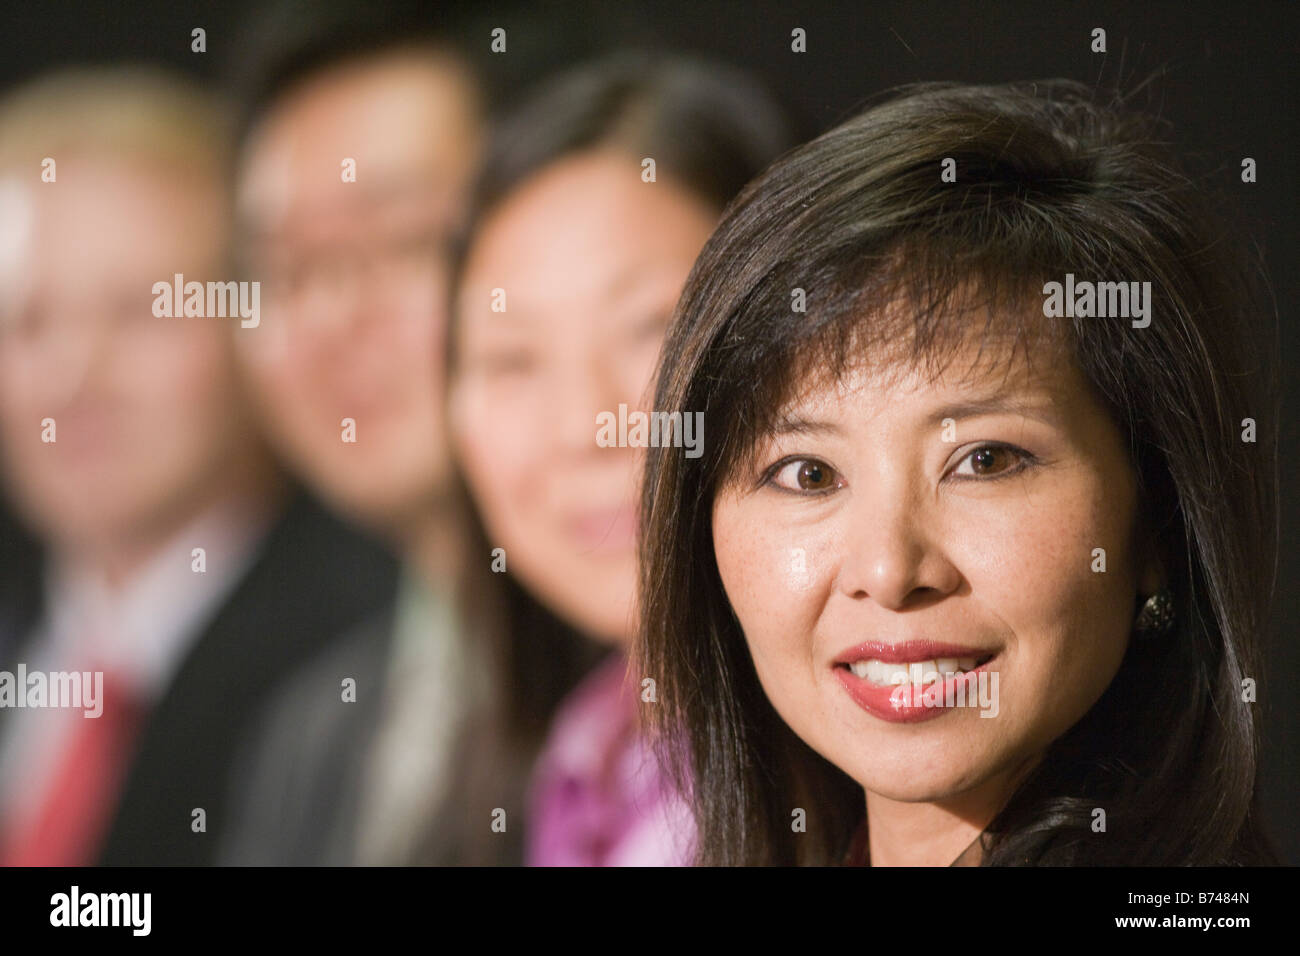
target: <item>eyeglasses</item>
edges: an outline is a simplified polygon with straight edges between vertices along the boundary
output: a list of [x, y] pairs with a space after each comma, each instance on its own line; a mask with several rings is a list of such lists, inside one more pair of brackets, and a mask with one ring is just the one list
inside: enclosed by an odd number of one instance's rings
[[292, 323], [307, 320], [324, 309], [332, 309], [355, 294], [393, 288], [402, 283], [445, 280], [450, 256], [450, 241], [445, 229], [441, 227], [391, 235], [375, 240], [338, 243], [280, 254], [272, 253], [248, 266], [247, 273], [262, 282], [263, 304]]

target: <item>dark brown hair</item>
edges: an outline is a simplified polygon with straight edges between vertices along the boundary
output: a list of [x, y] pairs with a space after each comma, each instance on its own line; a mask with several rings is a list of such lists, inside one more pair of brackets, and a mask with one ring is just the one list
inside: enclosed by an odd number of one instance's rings
[[[650, 449], [643, 488], [638, 671], [659, 681], [659, 704], [650, 709], [662, 754], [696, 808], [701, 864], [838, 863], [865, 814], [862, 788], [800, 740], [767, 702], [718, 574], [710, 521], [715, 496], [766, 432], [780, 406], [810, 374], [837, 378], [857, 356], [889, 346], [918, 364], [939, 363], [983, 311], [984, 333], [1009, 331], [1020, 341], [1047, 332], [1060, 339], [1123, 435], [1139, 485], [1139, 512], [1168, 574], [1177, 610], [1176, 631], [1159, 641], [1131, 641], [1119, 674], [1091, 711], [1059, 739], [985, 832], [985, 864], [1210, 864], [1272, 861], [1255, 816], [1257, 705], [1242, 701], [1242, 679], [1260, 677], [1258, 646], [1273, 588], [1276, 554], [1276, 387], [1262, 342], [1275, 333], [1276, 312], [1265, 306], [1258, 270], [1225, 235], [1222, 219], [1160, 141], [1161, 124], [1116, 100], [1101, 106], [1088, 86], [1061, 80], [993, 86], [915, 84], [781, 159], [745, 190], [709, 241], [687, 282], [662, 354], [655, 410], [705, 412], [711, 438], [699, 459], [677, 449]], [[1069, 272], [1083, 279], [1150, 281], [1157, 309], [1146, 329], [1121, 320], [1043, 318], [1042, 286]], [[1097, 840], [1088, 826], [1094, 806], [1106, 807], [1109, 833]], [[807, 833], [791, 833], [789, 811], [807, 807]], [[1259, 443], [1241, 441], [1243, 418], [1258, 421]], [[791, 313], [791, 291], [806, 290], [807, 314]], [[955, 160], [956, 181], [940, 178], [948, 158]]]
[[[633, 168], [644, 156], [655, 156], [659, 171], [720, 211], [761, 168], [797, 141], [783, 110], [745, 73], [695, 58], [629, 50], [568, 70], [545, 84], [495, 125], [473, 196], [467, 224], [452, 248], [452, 309], [448, 332], [448, 388], [455, 377], [460, 317], [456, 299], [464, 264], [479, 227], [493, 209], [535, 175], [564, 158], [588, 149], [605, 148], [626, 153]], [[556, 706], [606, 650], [534, 598], [510, 572], [490, 572], [492, 545], [459, 468], [453, 493], [467, 528], [461, 602], [471, 640], [480, 642], [488, 656], [494, 684], [509, 691], [479, 718], [468, 736], [466, 768], [482, 770], [481, 785], [458, 802], [473, 809], [475, 821], [487, 819], [484, 807], [507, 806], [522, 799], [531, 762], [543, 742]]]

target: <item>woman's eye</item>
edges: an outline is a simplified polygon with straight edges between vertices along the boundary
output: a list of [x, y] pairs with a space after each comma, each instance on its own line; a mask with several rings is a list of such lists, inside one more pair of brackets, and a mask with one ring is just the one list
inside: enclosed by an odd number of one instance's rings
[[961, 460], [951, 474], [964, 478], [973, 478], [977, 479], [1006, 477], [1023, 469], [1031, 459], [1030, 455], [1010, 446], [1000, 445], [986, 445], [975, 449]]
[[822, 492], [834, 489], [838, 483], [838, 476], [834, 469], [822, 462], [814, 459], [794, 459], [774, 466], [768, 480], [784, 490], [799, 492]]
[[531, 371], [535, 364], [534, 356], [527, 352], [521, 351], [501, 351], [482, 356], [477, 363], [482, 370], [491, 375], [522, 375]]
[[671, 312], [661, 312], [651, 315], [645, 316], [629, 324], [628, 329], [629, 339], [633, 341], [654, 340], [661, 340], [666, 332], [671, 316]]

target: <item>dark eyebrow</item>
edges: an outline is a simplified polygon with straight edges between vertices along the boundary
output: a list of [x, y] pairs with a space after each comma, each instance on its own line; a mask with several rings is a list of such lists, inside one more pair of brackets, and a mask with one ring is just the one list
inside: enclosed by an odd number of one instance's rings
[[838, 435], [843, 433], [841, 427], [835, 423], [808, 419], [795, 415], [783, 415], [775, 423], [770, 433], [773, 437], [788, 434], [807, 434], [826, 433]]
[[1012, 414], [1034, 419], [1052, 426], [1060, 425], [1060, 413], [1055, 402], [1047, 401], [1031, 401], [1003, 395], [994, 395], [989, 397], [951, 403], [935, 410], [927, 419], [932, 424], [940, 423], [945, 419], [957, 420], [991, 414]]
[[[955, 420], [993, 414], [1014, 414], [1034, 419], [1053, 426], [1060, 425], [1060, 416], [1055, 403], [1030, 401], [999, 395], [947, 404], [932, 412], [926, 419], [928, 424], [937, 424], [948, 418]], [[786, 414], [777, 420], [770, 432], [773, 437], [791, 434], [823, 434], [842, 435], [842, 429], [836, 423], [806, 418], [793, 414]]]

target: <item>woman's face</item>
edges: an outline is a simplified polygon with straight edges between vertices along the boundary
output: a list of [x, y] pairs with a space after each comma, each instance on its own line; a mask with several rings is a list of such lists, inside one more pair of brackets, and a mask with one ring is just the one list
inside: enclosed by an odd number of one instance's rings
[[801, 738], [872, 793], [904, 802], [961, 801], [1007, 794], [1010, 782], [1092, 706], [1115, 676], [1128, 643], [1137, 589], [1154, 590], [1157, 571], [1136, 558], [1136, 483], [1121, 437], [1069, 360], [1045, 345], [1033, 346], [1032, 374], [1023, 360], [1006, 368], [1009, 347], [988, 349], [977, 366], [972, 344], [935, 381], [904, 365], [862, 367], [835, 386], [813, 386], [784, 409], [786, 426], [763, 443], [755, 470], [724, 487], [714, 502], [713, 529], [719, 574], [747, 641], [761, 685], [778, 713]]
[[560, 160], [522, 185], [482, 225], [468, 259], [458, 300], [459, 355], [451, 395], [451, 425], [457, 453], [494, 548], [505, 548], [506, 568], [559, 615], [596, 638], [624, 642], [630, 635], [636, 578], [635, 549], [638, 484], [643, 448], [598, 446], [598, 414], [642, 411], [668, 319], [694, 260], [716, 223], [718, 212], [671, 182], [643, 183], [638, 162], [620, 155], [594, 152]]

